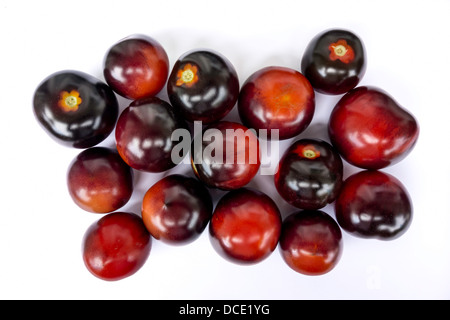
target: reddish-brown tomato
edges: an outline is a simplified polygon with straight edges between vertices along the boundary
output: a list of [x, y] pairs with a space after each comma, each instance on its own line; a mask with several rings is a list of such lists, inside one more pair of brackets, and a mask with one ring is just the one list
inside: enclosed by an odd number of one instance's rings
[[414, 146], [418, 138], [419, 132], [419, 125], [414, 116], [396, 102], [389, 94], [375, 87], [358, 87], [351, 90], [341, 98], [332, 111], [329, 122], [328, 129], [331, 142], [345, 160], [350, 163], [361, 168], [370, 169], [380, 169], [398, 162], [407, 156]]
[[317, 210], [318, 211], [300, 211], [292, 214], [285, 219], [283, 223], [280, 239], [280, 246], [281, 254], [286, 263], [294, 270], [300, 273], [308, 275], [319, 275], [324, 274], [332, 270], [336, 265], [341, 257], [343, 245], [341, 231], [335, 220], [325, 213]]
[[278, 208], [272, 199], [262, 192], [245, 188], [237, 190], [233, 190], [221, 198], [215, 209], [210, 225], [210, 238], [214, 248], [223, 257], [237, 263], [256, 263], [266, 258], [273, 252], [277, 245], [281, 228], [281, 216]]
[[197, 144], [195, 137], [192, 143], [191, 152], [191, 162], [194, 172], [198, 178], [208, 186], [225, 190], [234, 190], [243, 187], [249, 183], [257, 173], [260, 167], [259, 141], [256, 135], [246, 127], [239, 123], [227, 121], [221, 121], [206, 128], [204, 132], [202, 141]]
[[104, 76], [106, 81], [113, 90], [122, 96], [134, 100], [154, 96], [163, 88], [168, 76], [169, 70], [169, 63], [167, 54], [161, 44], [152, 38], [142, 35], [127, 37], [112, 46], [106, 55], [104, 65]]
[[93, 147], [82, 152], [74, 159], [69, 168], [67, 176], [67, 183], [70, 195], [76, 204], [83, 209], [90, 212], [99, 213], [105, 213], [114, 211], [120, 208], [127, 203], [131, 196], [133, 191], [133, 174], [132, 170], [122, 159], [116, 150], [103, 147]]
[[185, 244], [197, 239], [206, 227], [211, 217], [213, 209], [213, 205], [211, 197], [207, 189], [202, 182], [197, 179], [177, 174], [173, 174], [165, 177], [153, 185], [146, 193], [143, 199], [142, 206], [142, 217], [145, 225], [154, 238], [158, 239], [170, 244]]
[[120, 212], [114, 212], [103, 217], [89, 227], [85, 234], [83, 241], [83, 260], [88, 270], [94, 275], [101, 279], [110, 281], [119, 280], [132, 275], [142, 267], [150, 254], [151, 246], [151, 238], [140, 217], [132, 213]]
[[239, 98], [238, 108], [240, 117], [244, 125], [257, 130], [262, 129], [268, 129], [267, 136], [273, 137], [272, 129], [278, 129], [279, 139], [286, 139], [294, 137], [303, 131], [311, 122], [315, 109], [315, 96], [313, 88], [307, 79], [299, 72], [289, 68], [281, 67], [266, 67], [256, 72], [247, 79], [242, 88]]

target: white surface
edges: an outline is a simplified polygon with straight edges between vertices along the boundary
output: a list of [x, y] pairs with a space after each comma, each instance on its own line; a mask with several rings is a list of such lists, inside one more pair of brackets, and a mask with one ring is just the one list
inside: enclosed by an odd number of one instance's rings
[[[0, 63], [1, 149], [0, 299], [294, 299], [450, 299], [450, 293], [450, 191], [449, 134], [450, 42], [448, 38], [450, 1], [282, 1], [79, 1], [73, 2], [0, 0]], [[85, 269], [81, 256], [81, 240], [86, 228], [102, 216], [86, 213], [74, 205], [67, 192], [65, 176], [68, 165], [79, 151], [56, 144], [38, 125], [32, 113], [32, 96], [38, 83], [48, 75], [61, 69], [76, 69], [101, 77], [103, 56], [112, 44], [131, 33], [143, 33], [154, 37], [166, 48], [172, 65], [181, 54], [193, 48], [206, 47], [222, 52], [236, 67], [242, 84], [251, 73], [265, 66], [278, 65], [298, 69], [303, 52], [309, 40], [319, 32], [330, 27], [349, 28], [364, 40], [368, 55], [368, 68], [361, 85], [374, 85], [384, 89], [417, 117], [421, 127], [419, 141], [412, 153], [402, 162], [385, 170], [400, 179], [408, 189], [415, 209], [413, 222], [407, 233], [396, 241], [386, 242], [356, 238], [344, 233], [344, 253], [336, 268], [324, 276], [311, 277], [295, 273], [282, 261], [278, 248], [267, 260], [252, 266], [238, 266], [223, 259], [212, 249], [206, 232], [195, 242], [183, 247], [172, 247], [155, 241], [148, 261], [138, 273], [120, 282], [104, 282], [94, 277]], [[316, 113], [311, 126], [302, 136], [325, 137], [323, 124], [338, 97], [317, 95]], [[142, 195], [161, 175], [139, 174], [134, 197], [123, 209], [138, 213]], [[294, 210], [276, 195], [270, 177], [260, 177], [254, 182], [276, 199], [285, 216]], [[186, 173], [190, 167], [181, 165], [173, 171]], [[359, 170], [346, 165], [346, 176]], [[111, 145], [114, 141], [112, 136], [101, 145]], [[333, 215], [332, 206], [324, 209]], [[284, 150], [290, 142], [280, 145]], [[122, 107], [128, 103], [121, 98]]]

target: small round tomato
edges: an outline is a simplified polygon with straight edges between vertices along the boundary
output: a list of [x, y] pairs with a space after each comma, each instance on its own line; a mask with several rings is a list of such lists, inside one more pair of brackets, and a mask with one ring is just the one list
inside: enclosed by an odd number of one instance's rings
[[336, 217], [339, 224], [344, 230], [356, 236], [364, 238], [374, 238], [384, 240], [390, 240], [395, 239], [404, 234], [411, 224], [413, 210], [411, 201], [408, 193], [406, 189], [400, 181], [391, 175], [380, 171], [361, 171], [349, 177], [345, 181], [339, 196], [336, 201], [335, 206]]
[[99, 213], [106, 213], [114, 211], [120, 208], [127, 203], [132, 194], [133, 188], [133, 171], [122, 159], [116, 150], [103, 147], [94, 147], [83, 151], [70, 164], [67, 176], [67, 182], [70, 195], [76, 204], [83, 209], [90, 212]]
[[220, 199], [214, 211], [210, 224], [210, 239], [213, 246], [218, 253], [223, 257], [233, 262], [245, 264], [256, 263], [261, 261], [269, 256], [275, 249], [277, 245], [281, 228], [281, 216], [278, 208], [274, 201], [268, 196], [262, 192], [251, 189], [242, 188], [240, 189], [231, 191]]
[[395, 101], [389, 94], [378, 88], [361, 86], [351, 90], [340, 99], [331, 113], [328, 126], [329, 137], [333, 145], [347, 162], [360, 168], [376, 170], [381, 169], [399, 162], [407, 156], [415, 145], [419, 135], [419, 125], [414, 116]]
[[280, 246], [281, 254], [285, 262], [294, 270], [300, 273], [308, 275], [321, 275], [329, 272], [336, 266], [342, 254], [343, 247], [342, 234], [338, 225], [332, 217], [321, 211], [300, 211], [292, 214], [286, 218], [283, 222], [280, 240]]
[[365, 48], [363, 43], [358, 36], [348, 30], [332, 29], [323, 32], [315, 36], [308, 45], [302, 58], [301, 65], [302, 72], [311, 83], [315, 90], [321, 93], [335, 95], [344, 93], [357, 86], [365, 74], [366, 66]]
[[237, 73], [234, 67], [228, 59], [219, 53], [211, 50], [193, 50], [184, 54], [177, 60], [169, 77], [167, 87], [168, 95], [171, 103], [184, 117], [187, 121], [201, 121], [205, 124], [211, 123], [219, 120], [229, 113], [234, 106], [238, 98], [239, 92], [239, 82]]
[[132, 275], [138, 271], [144, 264], [150, 254], [151, 246], [151, 237], [140, 217], [132, 213], [120, 212], [114, 212], [103, 217], [89, 227], [85, 234], [83, 241], [83, 259], [87, 268], [92, 274], [101, 279], [110, 281], [119, 280]]
[[249, 183], [257, 173], [260, 167], [259, 141], [253, 131], [239, 123], [227, 121], [221, 121], [217, 123], [209, 126], [204, 130], [201, 141], [196, 138], [193, 139], [191, 147], [191, 162], [194, 173], [207, 186], [224, 190], [233, 190], [243, 187]]
[[343, 172], [343, 163], [337, 151], [328, 143], [324, 141], [315, 139], [300, 139], [292, 144], [285, 152], [279, 163], [278, 170], [275, 174], [274, 179], [276, 188], [280, 195], [289, 203], [297, 208], [313, 210], [314, 209], [319, 209], [334, 201], [337, 196], [342, 184]]
[[172, 134], [174, 130], [182, 128], [186, 130], [187, 126], [181, 117], [175, 113], [171, 105], [164, 101], [156, 97], [150, 97], [132, 102], [120, 115], [116, 125], [115, 133], [117, 150], [125, 162], [134, 169], [149, 172], [162, 172], [174, 167], [178, 164], [172, 160], [172, 150], [177, 142], [172, 141]]
[[315, 109], [315, 96], [313, 88], [307, 79], [299, 72], [289, 68], [272, 66], [264, 68], [256, 72], [249, 77], [244, 84], [239, 95], [238, 108], [240, 117], [244, 125], [257, 130], [266, 129], [268, 138], [276, 138], [271, 130], [278, 130], [278, 138], [281, 140], [291, 138], [299, 134], [306, 129], [312, 120]]
[[102, 141], [113, 131], [118, 115], [118, 102], [114, 93], [106, 84], [91, 75], [77, 71], [67, 70], [54, 73], [43, 80], [35, 91], [33, 104], [35, 116], [46, 132], [58, 142], [66, 146], [77, 148], [88, 148], [94, 146]]
[[142, 204], [142, 217], [145, 225], [154, 238], [159, 239], [170, 244], [186, 244], [193, 241], [198, 238], [206, 227], [211, 217], [213, 209], [212, 199], [206, 187], [197, 179], [177, 174], [173, 174], [165, 177], [153, 185], [145, 194]]
[[168, 76], [169, 68], [169, 63], [167, 54], [161, 44], [154, 39], [144, 35], [134, 35], [121, 40], [110, 48], [105, 57], [104, 62], [104, 76], [106, 81], [115, 92], [124, 97], [134, 100], [153, 96], [160, 92], [164, 86]]

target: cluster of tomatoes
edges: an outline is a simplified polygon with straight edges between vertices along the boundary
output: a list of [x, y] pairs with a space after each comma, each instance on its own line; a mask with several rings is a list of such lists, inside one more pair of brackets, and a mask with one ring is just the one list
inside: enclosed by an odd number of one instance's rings
[[[186, 244], [198, 238], [208, 225], [211, 242], [216, 251], [231, 261], [244, 264], [258, 263], [273, 252], [278, 244], [284, 261], [295, 271], [310, 275], [324, 274], [334, 268], [342, 253], [342, 229], [356, 236], [388, 240], [397, 238], [407, 230], [412, 218], [412, 205], [405, 187], [396, 178], [379, 170], [402, 160], [413, 147], [418, 137], [419, 129], [416, 119], [385, 92], [375, 87], [357, 87], [366, 70], [365, 48], [361, 40], [351, 31], [334, 29], [322, 32], [310, 41], [301, 61], [301, 72], [290, 68], [272, 66], [256, 71], [240, 86], [236, 70], [230, 61], [220, 53], [210, 50], [192, 50], [181, 56], [170, 71], [168, 57], [162, 46], [149, 36], [137, 35], [120, 40], [109, 49], [104, 60], [104, 82], [88, 74], [70, 70], [54, 73], [41, 82], [34, 94], [34, 113], [41, 126], [55, 139], [66, 146], [83, 149], [70, 165], [67, 174], [68, 189], [74, 202], [85, 211], [107, 214], [89, 227], [83, 239], [83, 259], [89, 271], [103, 280], [118, 280], [133, 274], [141, 268], [150, 254], [152, 237], [170, 244]], [[301, 139], [294, 142], [281, 157], [273, 176], [274, 186], [284, 200], [300, 210], [283, 219], [277, 204], [265, 193], [245, 186], [258, 174], [261, 165], [260, 150], [261, 139], [291, 139], [302, 133], [311, 123], [315, 109], [315, 91], [331, 95], [344, 94], [332, 111], [328, 126], [330, 143], [317, 139]], [[176, 167], [175, 154], [181, 159], [186, 155], [175, 137], [191, 132], [195, 121], [203, 123], [200, 139], [188, 140], [188, 152], [195, 177], [170, 173], [151, 186], [143, 196], [141, 215], [117, 211], [128, 202], [133, 192], [133, 170], [157, 173]], [[354, 166], [364, 169], [343, 181], [343, 159]], [[115, 130], [116, 149], [96, 146]], [[237, 105], [241, 123], [221, 120]], [[228, 191], [214, 206], [210, 191], [212, 187]], [[120, 114], [116, 94], [133, 101]], [[336, 220], [320, 209], [334, 201]], [[156, 96], [166, 85], [170, 102]], [[239, 132], [244, 136], [228, 134]]]

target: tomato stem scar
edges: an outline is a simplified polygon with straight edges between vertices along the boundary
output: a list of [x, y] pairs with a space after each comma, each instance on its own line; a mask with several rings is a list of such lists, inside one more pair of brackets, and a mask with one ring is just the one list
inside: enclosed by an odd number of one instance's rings
[[79, 106], [82, 102], [82, 100], [79, 95], [79, 92], [75, 90], [71, 90], [70, 93], [66, 91], [62, 91], [60, 94], [60, 98], [58, 102], [58, 106], [66, 112], [75, 111], [77, 111]]

